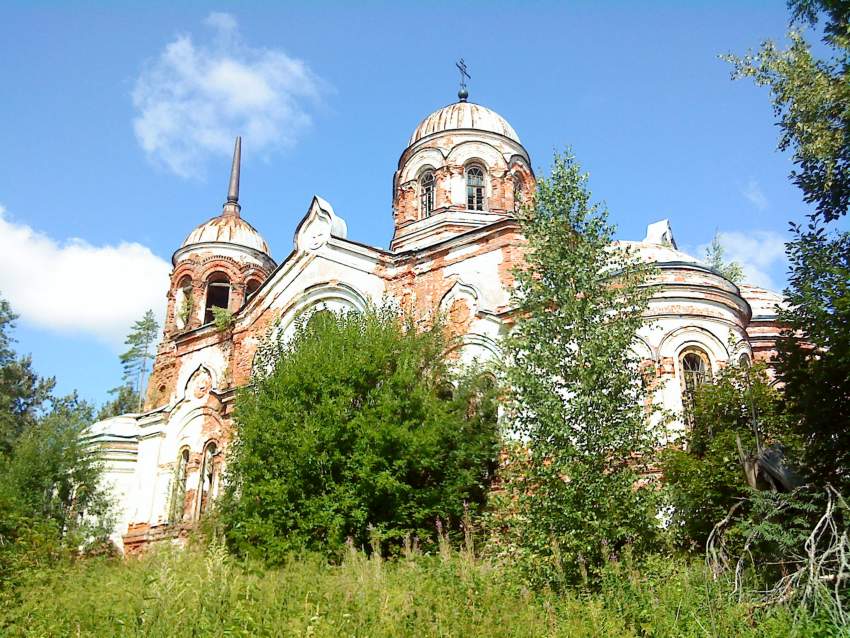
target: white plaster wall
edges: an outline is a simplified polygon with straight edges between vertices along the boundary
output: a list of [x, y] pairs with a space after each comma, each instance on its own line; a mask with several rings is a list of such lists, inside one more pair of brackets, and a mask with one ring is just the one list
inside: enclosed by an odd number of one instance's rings
[[454, 275], [461, 281], [474, 286], [479, 293], [479, 302], [481, 310], [494, 311], [510, 302], [510, 291], [503, 287], [499, 272], [499, 267], [503, 262], [503, 252], [501, 248], [489, 252], [474, 256], [446, 267], [444, 271], [446, 277]]

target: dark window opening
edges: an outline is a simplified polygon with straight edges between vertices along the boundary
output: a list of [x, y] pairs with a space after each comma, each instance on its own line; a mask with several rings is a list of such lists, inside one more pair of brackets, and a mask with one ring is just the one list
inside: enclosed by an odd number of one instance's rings
[[213, 322], [214, 318], [213, 308], [229, 309], [230, 283], [226, 275], [220, 273], [212, 276], [208, 280], [204, 322], [206, 324]]
[[187, 275], [182, 278], [178, 284], [177, 294], [176, 299], [177, 303], [176, 308], [176, 314], [179, 328], [185, 328], [189, 323], [191, 317], [193, 304], [193, 291], [191, 278]]
[[260, 280], [254, 279], [250, 279], [246, 285], [246, 297], [250, 297], [257, 291], [261, 284]]
[[519, 213], [521, 209], [523, 202], [523, 198], [522, 183], [519, 175], [514, 175], [513, 180], [514, 181], [513, 188], [513, 199], [514, 197], [513, 208], [515, 213]]
[[190, 455], [188, 449], [184, 448], [181, 452], [175, 469], [174, 484], [171, 501], [170, 514], [169, 518], [172, 523], [179, 523], [183, 521], [185, 516], [185, 501], [188, 467]]

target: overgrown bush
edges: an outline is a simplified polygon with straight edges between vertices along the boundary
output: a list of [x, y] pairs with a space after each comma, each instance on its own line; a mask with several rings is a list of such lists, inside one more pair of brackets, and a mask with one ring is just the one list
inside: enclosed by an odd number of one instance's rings
[[761, 446], [781, 445], [790, 464], [799, 461], [800, 444], [792, 432], [780, 392], [771, 386], [764, 365], [758, 364], [751, 367], [731, 365], [721, 370], [713, 380], [696, 390], [690, 417], [690, 427], [681, 446], [669, 448], [662, 454], [662, 467], [669, 499], [673, 509], [670, 530], [676, 545], [702, 553], [713, 528], [735, 504], [749, 498], [750, 493], [738, 447], [739, 439], [745, 454], [754, 454], [757, 432]]
[[235, 443], [228, 464], [228, 491], [222, 508], [228, 542], [239, 553], [281, 562], [290, 550], [341, 551], [349, 537], [358, 547], [368, 547], [378, 535], [385, 550], [399, 547], [406, 536], [417, 537], [424, 546], [435, 538], [437, 524], [452, 532], [468, 510], [471, 516], [484, 504], [498, 449], [495, 392], [491, 377], [477, 372], [455, 374], [445, 357], [446, 343], [440, 324], [421, 331], [390, 309], [369, 308], [363, 313], [334, 314], [322, 311], [299, 323], [291, 341], [271, 340], [258, 355], [255, 382], [238, 395], [235, 414]]

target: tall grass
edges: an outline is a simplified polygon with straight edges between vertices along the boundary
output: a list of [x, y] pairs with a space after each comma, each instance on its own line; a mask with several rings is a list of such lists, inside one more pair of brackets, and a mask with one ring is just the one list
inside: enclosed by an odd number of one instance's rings
[[756, 611], [731, 599], [726, 588], [705, 578], [702, 567], [659, 560], [638, 567], [626, 564], [610, 565], [599, 591], [558, 595], [528, 591], [510, 569], [445, 547], [434, 557], [411, 552], [391, 562], [353, 550], [336, 566], [316, 557], [294, 558], [281, 568], [269, 569], [257, 563], [236, 561], [216, 542], [204, 548], [160, 549], [138, 559], [93, 559], [47, 571], [30, 573], [1, 607], [0, 634], [11, 636], [181, 636], [444, 637], [635, 636], [813, 636], [814, 622], [806, 618], [793, 623], [789, 613], [781, 609]]

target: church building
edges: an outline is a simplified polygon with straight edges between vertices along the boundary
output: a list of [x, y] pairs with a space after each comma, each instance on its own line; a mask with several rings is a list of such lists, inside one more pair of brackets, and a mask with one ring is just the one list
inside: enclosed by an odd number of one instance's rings
[[[366, 245], [348, 237], [347, 225], [328, 202], [315, 195], [294, 231], [292, 249], [278, 251], [278, 262], [260, 233], [243, 217], [239, 201], [241, 140], [236, 140], [227, 199], [220, 214], [196, 227], [174, 252], [164, 332], [149, 381], [143, 413], [122, 415], [91, 425], [92, 440], [106, 452], [107, 473], [119, 510], [113, 539], [127, 552], [134, 552], [150, 542], [179, 536], [208, 510], [221, 488], [222, 470], [231, 430], [235, 391], [249, 382], [256, 349], [271, 330], [290, 335], [298, 318], [317, 310], [360, 310], [388, 299], [423, 322], [442, 312], [453, 335], [455, 355], [464, 361], [500, 358], [500, 341], [510, 327], [513, 269], [522, 262], [523, 240], [514, 212], [534, 194], [535, 180], [531, 160], [515, 129], [496, 112], [467, 100], [465, 89], [457, 102], [429, 114], [411, 133], [393, 175], [393, 237], [388, 249]], [[645, 327], [637, 337], [639, 356], [657, 369], [657, 400], [678, 415], [692, 390], [730, 362], [769, 360], [779, 331], [774, 309], [781, 297], [763, 289], [734, 283], [678, 248], [668, 221], [650, 223], [644, 240], [624, 242], [658, 267]]]

